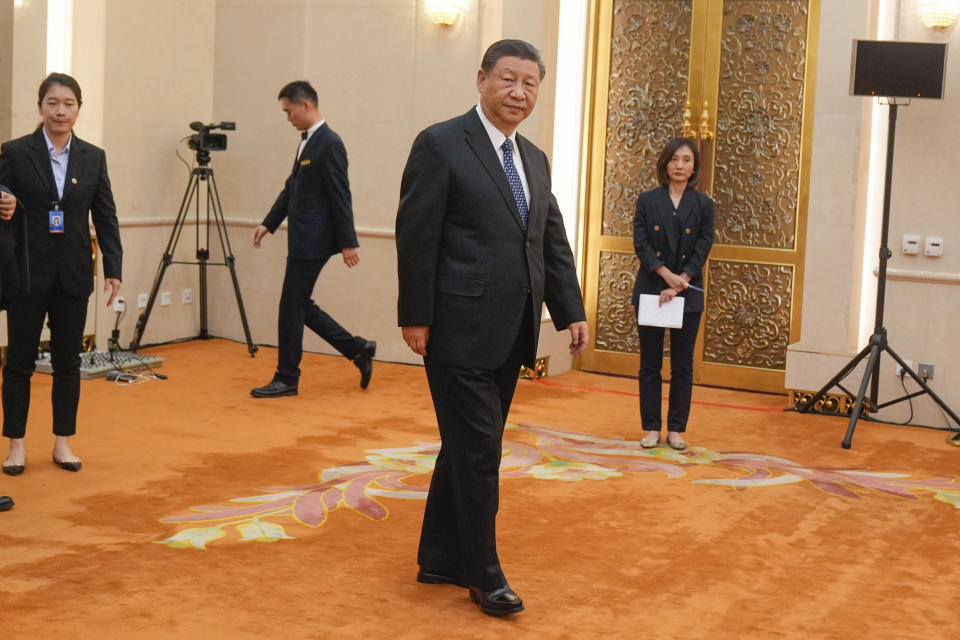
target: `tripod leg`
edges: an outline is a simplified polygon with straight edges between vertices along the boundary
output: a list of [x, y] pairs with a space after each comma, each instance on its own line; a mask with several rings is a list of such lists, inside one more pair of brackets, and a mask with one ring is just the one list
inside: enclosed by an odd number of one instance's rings
[[235, 258], [231, 255], [227, 260], [232, 279], [241, 319], [242, 324], [251, 357], [255, 357], [258, 347], [253, 343], [252, 336], [250, 331], [244, 306], [241, 295], [239, 283], [235, 268]]
[[860, 361], [870, 353], [870, 346], [868, 345], [850, 361], [825, 385], [809, 400], [798, 407], [798, 411], [804, 413], [809, 411], [836, 385], [845, 378], [856, 366]]
[[199, 273], [199, 291], [200, 313], [200, 326], [199, 339], [207, 339], [211, 336], [208, 331], [208, 315], [207, 292], [207, 262], [209, 255], [209, 250], [198, 251]]
[[131, 350], [136, 351], [139, 347], [148, 321], [156, 300], [167, 267], [171, 264], [178, 240], [192, 199], [198, 188], [198, 175], [193, 173], [185, 191], [179, 212], [169, 239], [166, 250], [161, 260], [146, 306], [137, 321], [133, 339], [130, 345]]
[[855, 429], [856, 423], [863, 408], [867, 390], [872, 378], [876, 363], [880, 356], [881, 348], [879, 344], [872, 341], [869, 349], [870, 354], [859, 391], [856, 400], [846, 433], [842, 442], [842, 447], [848, 449], [851, 447], [853, 434]]
[[[258, 348], [253, 342], [243, 302], [235, 266], [235, 260], [228, 236], [217, 185], [212, 169], [209, 176], [210, 196], [219, 238], [225, 262], [230, 272], [243, 328], [250, 355], [254, 358]], [[203, 305], [205, 305], [206, 299], [204, 291]]]
[[130, 345], [130, 350], [135, 351], [140, 347], [142, 337], [157, 297], [165, 272], [171, 261], [171, 257], [168, 253], [162, 257], [160, 265], [148, 298], [147, 304], [137, 321], [135, 329], [134, 337]]
[[943, 410], [955, 423], [960, 424], [960, 419], [942, 399], [927, 385], [926, 381], [911, 369], [889, 346], [884, 346], [885, 350], [889, 353], [902, 368], [905, 373], [911, 376], [914, 380]]

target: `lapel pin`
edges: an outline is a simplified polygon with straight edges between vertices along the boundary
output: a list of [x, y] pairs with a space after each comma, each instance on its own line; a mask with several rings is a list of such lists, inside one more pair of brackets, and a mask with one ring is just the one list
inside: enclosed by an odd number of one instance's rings
[[72, 178], [71, 181], [72, 184], [76, 185], [78, 182], [77, 178]]

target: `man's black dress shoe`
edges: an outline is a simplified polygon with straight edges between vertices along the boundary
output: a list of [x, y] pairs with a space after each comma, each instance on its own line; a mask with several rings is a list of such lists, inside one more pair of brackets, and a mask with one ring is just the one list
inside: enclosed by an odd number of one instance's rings
[[361, 381], [360, 383], [361, 389], [367, 389], [372, 375], [373, 360], [376, 350], [377, 343], [374, 341], [367, 341], [358, 355], [354, 357], [353, 362], [360, 369], [361, 375]]
[[8, 475], [13, 476], [19, 475], [23, 473], [25, 469], [25, 465], [2, 465], [2, 472]]
[[485, 614], [493, 616], [504, 616], [520, 612], [524, 610], [522, 600], [508, 586], [492, 591], [483, 591], [478, 587], [470, 587], [470, 597], [480, 608]]
[[251, 396], [258, 398], [266, 398], [286, 396], [294, 396], [298, 394], [298, 388], [297, 384], [288, 384], [277, 380], [273, 380], [266, 386], [255, 388], [251, 390]]
[[14, 505], [14, 501], [10, 497], [6, 496], [0, 496], [0, 511], [10, 510]]
[[417, 574], [417, 581], [426, 584], [450, 584], [465, 588], [467, 587], [465, 580], [462, 576], [444, 574], [436, 571], [420, 569]]
[[52, 459], [54, 464], [58, 465], [62, 469], [74, 472], [79, 471], [82, 467], [82, 461], [60, 461], [54, 456]]

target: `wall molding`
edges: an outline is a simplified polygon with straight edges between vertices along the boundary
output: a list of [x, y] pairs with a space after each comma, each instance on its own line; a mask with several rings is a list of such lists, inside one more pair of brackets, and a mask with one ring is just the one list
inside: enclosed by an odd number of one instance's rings
[[[172, 229], [174, 219], [167, 217], [151, 217], [126, 220], [120, 220], [119, 224], [120, 228], [133, 228], [166, 227]], [[395, 239], [395, 230], [387, 228], [356, 227], [357, 235], [361, 237], [389, 239]], [[253, 228], [259, 225], [261, 220], [257, 219], [233, 217], [224, 217], [227, 227], [236, 227]], [[196, 219], [192, 217], [184, 221], [184, 226], [191, 226], [196, 224]], [[288, 225], [285, 221], [278, 229], [286, 229]], [[94, 230], [91, 224], [91, 230]]]
[[[887, 268], [887, 279], [899, 281], [922, 282], [941, 284], [960, 285], [960, 273], [902, 269], [895, 269]], [[879, 276], [879, 269], [875, 266], [872, 273], [876, 276]]]

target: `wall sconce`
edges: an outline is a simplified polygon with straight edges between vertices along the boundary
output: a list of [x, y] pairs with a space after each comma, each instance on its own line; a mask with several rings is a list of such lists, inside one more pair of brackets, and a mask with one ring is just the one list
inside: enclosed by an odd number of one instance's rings
[[424, 0], [424, 9], [431, 21], [435, 24], [447, 27], [452, 25], [457, 21], [464, 10], [463, 1], [449, 0]]
[[940, 30], [948, 28], [954, 25], [957, 21], [960, 14], [960, 0], [919, 0], [918, 5], [918, 11], [922, 22], [928, 28]]

